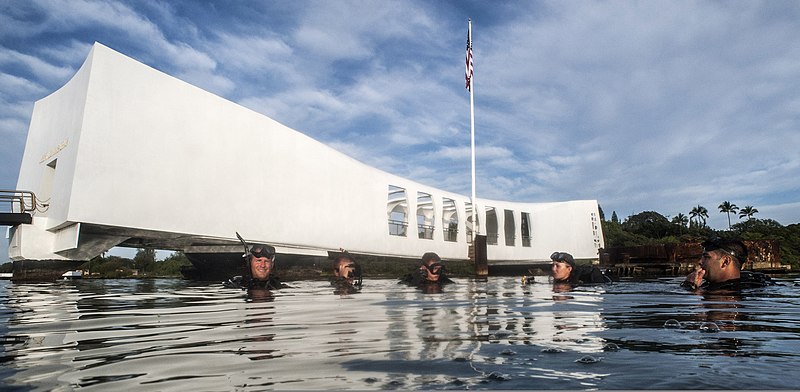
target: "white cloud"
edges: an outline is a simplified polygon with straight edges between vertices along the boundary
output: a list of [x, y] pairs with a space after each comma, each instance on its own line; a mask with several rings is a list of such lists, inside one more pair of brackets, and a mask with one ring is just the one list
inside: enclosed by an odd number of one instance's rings
[[84, 1], [46, 0], [38, 3], [47, 13], [46, 28], [52, 32], [70, 33], [77, 30], [89, 27], [96, 28], [101, 27], [110, 29], [129, 38], [130, 42], [139, 46], [141, 50], [148, 50], [161, 61], [166, 59], [169, 63], [183, 70], [192, 69], [214, 70], [216, 63], [210, 56], [197, 50], [187, 43], [176, 41], [170, 41], [165, 35], [162, 28], [124, 3], [107, 1]]
[[[475, 102], [479, 197], [525, 201], [599, 199], [607, 215], [616, 210], [621, 217], [651, 209], [671, 216], [701, 203], [712, 211], [723, 199], [756, 206], [768, 218], [766, 211], [788, 217], [800, 185], [797, 153], [800, 106], [800, 46], [793, 44], [800, 32], [800, 5], [790, 2], [584, 2], [478, 3], [468, 6], [475, 25]], [[463, 89], [463, 61], [467, 6], [458, 2], [374, 2], [370, 1], [258, 2], [239, 5], [252, 15], [236, 15], [236, 8], [204, 3], [188, 4], [193, 13], [171, 3], [45, 1], [29, 6], [30, 21], [19, 21], [22, 11], [0, 16], [0, 57], [0, 97], [20, 105], [0, 112], [3, 131], [27, 122], [26, 105], [58, 87], [74, 73], [95, 38], [141, 61], [265, 114], [320, 141], [344, 148], [348, 154], [391, 173], [460, 193], [469, 193], [469, 94]]]
[[[483, 61], [494, 74], [487, 74], [487, 94], [516, 107], [518, 112], [530, 107], [549, 108], [545, 111], [533, 111], [533, 124], [546, 124], [534, 129], [531, 139], [544, 138], [555, 153], [550, 159], [558, 169], [554, 172], [543, 171], [535, 176], [541, 181], [550, 181], [551, 189], [568, 189], [569, 193], [578, 194], [575, 188], [558, 185], [572, 184], [604, 190], [599, 197], [631, 204], [638, 211], [649, 208], [644, 203], [649, 201], [656, 210], [674, 197], [673, 189], [724, 175], [748, 175], [754, 157], [767, 146], [753, 147], [752, 138], [756, 144], [772, 145], [778, 156], [789, 154], [781, 140], [793, 140], [788, 134], [752, 133], [752, 128], [739, 126], [762, 116], [764, 109], [752, 106], [754, 94], [772, 98], [785, 96], [794, 86], [771, 83], [773, 76], [760, 75], [773, 64], [785, 64], [780, 53], [768, 53], [771, 57], [761, 59], [755, 54], [741, 56], [739, 52], [764, 54], [754, 43], [770, 39], [770, 27], [739, 25], [751, 21], [758, 7], [747, 6], [721, 10], [709, 3], [691, 3], [696, 9], [686, 10], [689, 4], [651, 3], [646, 7], [633, 3], [569, 5], [550, 2], [553, 18], [537, 23], [520, 17], [514, 24], [493, 31]], [[609, 159], [625, 160], [626, 165], [617, 165], [596, 155], [590, 159], [581, 159], [572, 147], [589, 136]], [[689, 192], [691, 197], [714, 195], [715, 189]], [[720, 152], [714, 149], [722, 139], [741, 141], [720, 145]], [[789, 43], [787, 35], [782, 32], [776, 39]], [[786, 172], [781, 178], [790, 178], [795, 169]], [[775, 67], [785, 73], [791, 67]], [[520, 69], [533, 70], [525, 73], [513, 72]], [[613, 179], [614, 186], [607, 186], [608, 178]], [[499, 36], [510, 43], [501, 45]], [[752, 64], [740, 64], [741, 57]], [[792, 118], [791, 113], [778, 118]]]
[[[791, 203], [786, 203], [770, 205], [770, 204], [757, 207], [759, 213], [754, 217], [759, 218], [771, 218], [776, 220], [781, 224], [786, 225], [796, 223], [800, 223], [800, 202], [789, 202]], [[781, 217], [779, 218], [773, 218], [775, 217]]]
[[[4, 73], [0, 73], [0, 97], [3, 97], [5, 105], [9, 105], [8, 101], [10, 101], [9, 97], [17, 98], [21, 96], [33, 96], [38, 95], [43, 96], [48, 93], [42, 86], [32, 82], [27, 79]], [[11, 104], [15, 106], [17, 104]]]
[[67, 80], [75, 73], [75, 68], [64, 66], [59, 66], [51, 64], [35, 56], [0, 47], [0, 65], [6, 66], [9, 65], [16, 65], [21, 66], [35, 75], [37, 79], [43, 80], [46, 82], [60, 81], [62, 82]]
[[280, 72], [282, 77], [293, 77], [292, 73], [287, 71], [292, 70], [286, 64], [291, 62], [291, 57], [294, 53], [293, 49], [282, 39], [267, 35], [252, 34], [244, 35], [221, 32], [217, 42], [211, 45], [215, 57], [223, 67], [241, 72], [254, 74], [264, 72]]
[[[295, 42], [313, 57], [327, 59], [325, 61], [363, 59], [368, 58], [375, 54], [377, 43], [388, 37], [394, 39], [411, 38], [413, 34], [423, 34], [436, 23], [429, 18], [422, 8], [425, 4], [408, 4], [389, 2], [354, 1], [316, 1], [309, 4], [301, 18], [300, 24], [293, 34]], [[417, 11], [409, 12], [410, 5]]]

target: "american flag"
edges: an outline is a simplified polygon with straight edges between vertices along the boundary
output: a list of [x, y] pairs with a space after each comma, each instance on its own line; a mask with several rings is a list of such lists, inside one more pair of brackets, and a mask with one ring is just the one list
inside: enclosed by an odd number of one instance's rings
[[471, 90], [471, 81], [473, 74], [473, 65], [472, 50], [471, 33], [471, 29], [468, 29], [466, 48], [466, 68], [465, 70], [466, 86], [465, 86], [467, 90]]

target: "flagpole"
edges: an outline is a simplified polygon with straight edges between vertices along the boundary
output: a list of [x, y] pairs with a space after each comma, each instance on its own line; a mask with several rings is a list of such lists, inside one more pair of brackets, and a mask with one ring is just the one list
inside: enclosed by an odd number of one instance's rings
[[477, 208], [476, 201], [476, 171], [475, 136], [474, 113], [474, 87], [473, 80], [472, 57], [471, 17], [468, 22], [468, 55], [467, 63], [469, 79], [470, 103], [470, 116], [471, 138], [471, 187], [472, 217], [473, 228], [472, 237], [472, 243], [475, 244], [475, 237], [479, 231], [479, 227], [476, 218], [476, 212]]

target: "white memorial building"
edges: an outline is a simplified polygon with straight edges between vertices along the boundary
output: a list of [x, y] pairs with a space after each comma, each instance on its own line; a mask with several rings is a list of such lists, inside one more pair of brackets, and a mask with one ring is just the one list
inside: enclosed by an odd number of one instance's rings
[[343, 248], [355, 254], [418, 259], [424, 252], [435, 251], [445, 260], [467, 260], [471, 240], [472, 208], [476, 208], [479, 234], [486, 235], [488, 264], [546, 261], [554, 250], [570, 252], [578, 259], [597, 259], [603, 241], [597, 200], [524, 203], [477, 198], [473, 207], [470, 197], [449, 192], [370, 167], [270, 118], [163, 73], [96, 43], [76, 75], [61, 88], [35, 103], [16, 190], [34, 193], [38, 207], [30, 211], [32, 223], [11, 226], [8, 235], [11, 260], [88, 260], [115, 246], [180, 250], [187, 253], [241, 252], [242, 248], [236, 237], [236, 231], [249, 241], [274, 245], [278, 253], [323, 256]]

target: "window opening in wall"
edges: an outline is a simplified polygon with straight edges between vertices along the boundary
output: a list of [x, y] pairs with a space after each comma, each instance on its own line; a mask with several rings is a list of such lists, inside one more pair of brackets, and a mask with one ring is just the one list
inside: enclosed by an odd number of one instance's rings
[[442, 224], [444, 237], [444, 241], [457, 242], [458, 227], [459, 221], [455, 201], [448, 198], [443, 198], [443, 203]]
[[405, 188], [389, 185], [388, 192], [388, 196], [387, 209], [389, 234], [397, 236], [406, 236], [407, 228], [408, 203], [407, 201]]
[[599, 249], [601, 247], [600, 242], [600, 229], [598, 226], [598, 222], [599, 220], [597, 216], [593, 211], [591, 214], [591, 224], [593, 229], [594, 243], [596, 249]]
[[496, 211], [494, 207], [490, 207], [486, 206], [486, 227], [487, 245], [498, 245], [498, 224]]
[[516, 226], [515, 222], [514, 213], [512, 210], [504, 210], [504, 226], [505, 242], [506, 246], [515, 246], [516, 230]]
[[521, 213], [521, 231], [522, 247], [531, 247], [530, 223], [530, 214], [525, 212]]
[[[49, 204], [52, 194], [53, 184], [55, 176], [57, 164], [57, 158], [47, 163], [44, 169], [38, 193], [36, 194], [37, 204]], [[40, 211], [41, 212], [40, 216], [47, 216], [47, 211]]]
[[431, 195], [423, 192], [417, 192], [417, 211], [416, 215], [417, 217], [418, 237], [421, 239], [433, 239], [434, 223], [434, 218], [435, 218], [433, 201]]
[[[473, 232], [472, 211], [473, 211], [471, 202], [466, 202], [465, 205], [466, 218], [465, 222], [467, 238], [467, 242], [471, 244], [473, 237]], [[478, 214], [475, 214], [475, 218], [478, 228], [480, 224], [480, 220]]]

